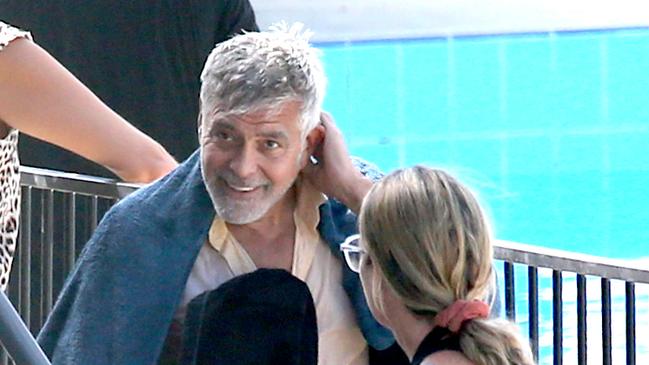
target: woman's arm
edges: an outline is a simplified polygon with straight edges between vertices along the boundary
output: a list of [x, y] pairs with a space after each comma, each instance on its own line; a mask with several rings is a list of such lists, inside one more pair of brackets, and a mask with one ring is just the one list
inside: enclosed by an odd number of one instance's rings
[[0, 52], [0, 121], [27, 134], [67, 149], [104, 166], [112, 171], [125, 181], [134, 182], [150, 182], [172, 170], [177, 164], [161, 145], [127, 122], [107, 106], [85, 86], [43, 49], [36, 44], [26, 39], [16, 39]]

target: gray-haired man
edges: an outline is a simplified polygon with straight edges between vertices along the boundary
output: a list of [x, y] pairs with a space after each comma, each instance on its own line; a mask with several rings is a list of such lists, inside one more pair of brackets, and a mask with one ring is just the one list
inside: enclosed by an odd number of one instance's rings
[[341, 280], [341, 263], [321, 239], [316, 228], [319, 222], [318, 207], [327, 199], [312, 184], [299, 175], [323, 137], [323, 127], [319, 127], [322, 101], [325, 89], [325, 77], [316, 52], [300, 34], [299, 26], [288, 29], [278, 28], [271, 32], [249, 33], [219, 45], [209, 56], [202, 75], [201, 102], [199, 134], [203, 178], [216, 212], [207, 241], [202, 247], [188, 280], [176, 321], [182, 322], [184, 305], [197, 294], [215, 288], [232, 277], [261, 268], [282, 268], [306, 282], [315, 299], [318, 322], [320, 364], [367, 364], [366, 344], [354, 317], [352, 306], [344, 292]]
[[[299, 26], [279, 26], [268, 32], [242, 34], [218, 45], [210, 55], [201, 76], [199, 130], [200, 154], [195, 154], [168, 177], [137, 192], [111, 210], [94, 235], [39, 339], [47, 353], [55, 360], [78, 363], [146, 363], [176, 356], [188, 302], [203, 292], [212, 290], [233, 277], [262, 268], [283, 268], [305, 282], [314, 298], [318, 325], [319, 365], [368, 364], [368, 342], [379, 350], [393, 344], [393, 338], [369, 314], [356, 276], [343, 266], [336, 245], [356, 230], [354, 213], [372, 183], [352, 164], [339, 131], [321, 108], [326, 81], [319, 56]], [[313, 164], [310, 156], [315, 156], [319, 163]]]

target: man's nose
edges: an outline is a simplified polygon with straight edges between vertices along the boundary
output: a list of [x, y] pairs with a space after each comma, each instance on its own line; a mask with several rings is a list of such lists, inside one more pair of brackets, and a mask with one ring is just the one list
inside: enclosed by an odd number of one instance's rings
[[258, 167], [257, 163], [257, 152], [252, 148], [248, 146], [243, 146], [237, 154], [232, 159], [230, 163], [230, 169], [239, 177], [243, 179], [253, 176], [257, 171]]

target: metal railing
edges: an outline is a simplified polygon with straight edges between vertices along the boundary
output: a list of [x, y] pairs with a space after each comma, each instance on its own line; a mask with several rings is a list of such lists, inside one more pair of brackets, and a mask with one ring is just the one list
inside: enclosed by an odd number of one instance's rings
[[[551, 269], [552, 343], [552, 364], [586, 364], [588, 356], [588, 316], [596, 312], [600, 315], [601, 321], [593, 321], [601, 324], [601, 350], [601, 363], [608, 365], [613, 363], [612, 326], [612, 304], [611, 281], [616, 280], [624, 282], [625, 355], [625, 365], [636, 365], [636, 299], [635, 292], [636, 284], [649, 284], [649, 270], [625, 261], [602, 258], [504, 241], [499, 241], [494, 249], [496, 258], [503, 261], [504, 276], [505, 312], [508, 318], [516, 320], [516, 275], [515, 264], [521, 265], [527, 280], [527, 294], [528, 334], [534, 355], [539, 359], [539, 286], [539, 269]], [[577, 335], [576, 358], [564, 359], [564, 315], [566, 307], [563, 296], [566, 274], [575, 274], [576, 306]], [[591, 303], [594, 308], [599, 306], [600, 310], [588, 311], [587, 281], [599, 280], [600, 288], [599, 303]]]
[[[551, 303], [552, 341], [550, 347], [552, 364], [586, 364], [589, 345], [587, 316], [592, 313], [588, 311], [587, 280], [600, 280], [601, 294], [598, 299], [601, 304], [601, 351], [603, 364], [612, 364], [612, 306], [611, 281], [623, 281], [625, 286], [624, 294], [625, 340], [625, 359], [627, 364], [636, 364], [636, 284], [643, 285], [649, 283], [649, 271], [625, 262], [571, 253], [498, 240], [495, 249], [495, 257], [503, 262], [503, 282], [500, 286], [504, 292], [505, 312], [508, 318], [516, 321], [518, 312], [526, 309], [528, 334], [536, 358], [544, 347], [540, 343], [540, 326], [546, 322], [540, 312], [543, 301], [540, 294], [547, 284], [551, 289]], [[53, 303], [84, 244], [94, 230], [99, 220], [112, 204], [137, 189], [137, 185], [118, 183], [113, 180], [25, 167], [21, 168], [22, 204], [19, 245], [15, 257], [8, 291], [9, 297], [33, 335], [37, 334], [52, 307]], [[568, 323], [563, 319], [567, 304], [562, 295], [570, 283], [568, 276], [576, 274], [577, 359], [564, 358], [564, 329]], [[10, 361], [0, 347], [0, 365], [5, 365]], [[524, 276], [525, 290], [521, 291], [521, 276]], [[526, 308], [516, 304], [527, 301]], [[550, 271], [545, 277], [539, 273]]]
[[[74, 266], [76, 259], [104, 213], [117, 201], [137, 189], [137, 185], [116, 182], [115, 180], [28, 167], [21, 167], [21, 192], [22, 196], [19, 239], [7, 292], [8, 296], [32, 334], [37, 334], [52, 308], [55, 299], [62, 288], [65, 278]], [[10, 362], [6, 353], [0, 346], [0, 365], [4, 365]]]
[[0, 291], [0, 343], [7, 349], [15, 363], [19, 364], [40, 365], [50, 365], [50, 362], [29, 331], [11, 303], [4, 293]]

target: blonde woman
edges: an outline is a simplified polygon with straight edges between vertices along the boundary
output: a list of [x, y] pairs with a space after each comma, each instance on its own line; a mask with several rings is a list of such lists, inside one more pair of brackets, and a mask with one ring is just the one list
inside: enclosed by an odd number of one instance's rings
[[0, 22], [0, 251], [0, 292], [6, 288], [15, 247], [18, 228], [20, 190], [18, 173], [19, 165], [17, 150], [18, 131], [28, 134], [65, 148], [106, 167], [126, 181], [142, 183], [151, 181], [165, 174], [176, 166], [175, 160], [156, 142], [128, 123], [104, 104], [89, 90], [44, 50], [31, 41], [30, 34]]
[[440, 170], [418, 166], [394, 172], [373, 186], [363, 202], [359, 218], [360, 238], [351, 236], [341, 247], [351, 269], [360, 273], [362, 283], [371, 311], [379, 322], [392, 330], [399, 344], [414, 365], [463, 365], [534, 364], [529, 345], [521, 338], [515, 325], [505, 320], [488, 318], [490, 305], [480, 299], [487, 297], [495, 284], [492, 266], [493, 253], [490, 229], [483, 212], [471, 191], [451, 176]]

